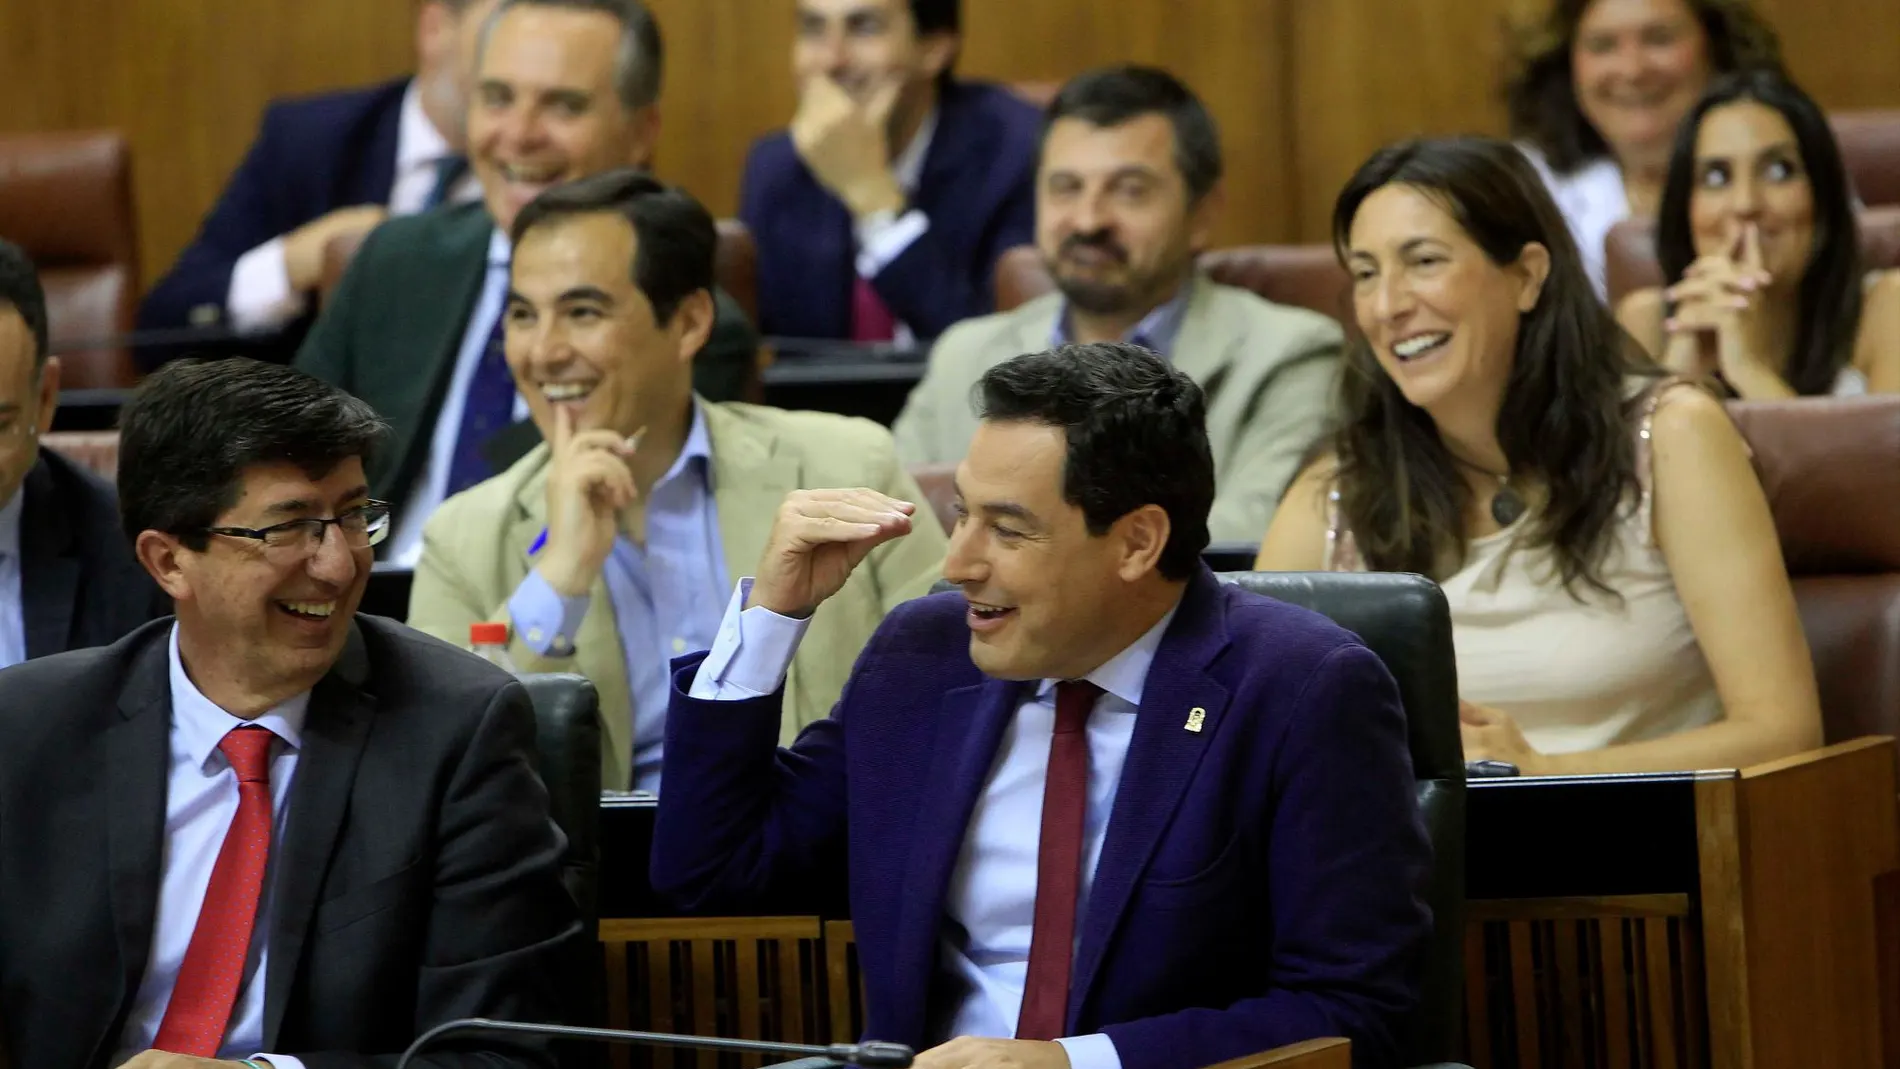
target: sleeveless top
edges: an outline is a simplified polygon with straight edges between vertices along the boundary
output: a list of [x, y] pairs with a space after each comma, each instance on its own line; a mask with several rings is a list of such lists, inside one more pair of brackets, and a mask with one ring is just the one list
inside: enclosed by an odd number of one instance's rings
[[[1637, 462], [1640, 490], [1636, 505], [1615, 521], [1613, 542], [1599, 573], [1606, 585], [1621, 595], [1621, 601], [1579, 584], [1580, 602], [1562, 585], [1551, 547], [1529, 548], [1517, 544], [1530, 525], [1529, 512], [1510, 527], [1470, 541], [1462, 568], [1439, 582], [1450, 605], [1460, 698], [1509, 713], [1532, 746], [1543, 753], [1577, 752], [1665, 736], [1718, 721], [1724, 716], [1714, 682], [1652, 530], [1653, 494], [1649, 441], [1651, 421], [1665, 384], [1653, 390], [1639, 425]], [[1365, 571], [1350, 531], [1345, 531], [1333, 489], [1325, 569]]]

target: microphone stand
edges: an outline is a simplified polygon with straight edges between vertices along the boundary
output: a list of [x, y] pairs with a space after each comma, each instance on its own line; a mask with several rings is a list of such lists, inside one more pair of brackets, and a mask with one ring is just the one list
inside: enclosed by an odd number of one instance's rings
[[909, 1069], [915, 1054], [908, 1046], [887, 1042], [841, 1043], [824, 1046], [561, 1025], [506, 1021], [486, 1018], [462, 1018], [445, 1022], [422, 1033], [405, 1051], [396, 1064], [396, 1069], [405, 1069], [415, 1055], [436, 1040], [449, 1035], [466, 1032], [501, 1032], [586, 1040], [618, 1044], [674, 1046], [723, 1051], [811, 1057], [818, 1056], [861, 1069]]

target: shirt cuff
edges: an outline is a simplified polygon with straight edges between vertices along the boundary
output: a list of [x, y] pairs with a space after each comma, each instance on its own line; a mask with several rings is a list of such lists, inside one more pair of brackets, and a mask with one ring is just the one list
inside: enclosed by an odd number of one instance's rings
[[1111, 1038], [1106, 1033], [1094, 1033], [1082, 1036], [1057, 1038], [1056, 1042], [1064, 1047], [1072, 1069], [1122, 1069], [1119, 1054]]
[[929, 219], [921, 210], [912, 208], [899, 215], [886, 212], [877, 212], [857, 221], [854, 225], [859, 250], [855, 261], [857, 273], [865, 279], [872, 279], [901, 255], [929, 229]]
[[305, 296], [292, 290], [287, 272], [284, 240], [280, 236], [246, 252], [235, 262], [227, 295], [226, 307], [231, 327], [240, 333], [260, 333], [280, 328], [302, 314], [306, 306]]
[[257, 1061], [276, 1069], [305, 1069], [304, 1063], [299, 1058], [281, 1054], [257, 1053], [249, 1056], [250, 1060]]
[[737, 585], [710, 650], [696, 674], [689, 693], [694, 699], [728, 701], [766, 696], [779, 690], [811, 620], [783, 616], [763, 607], [743, 608], [754, 580], [747, 576]]
[[574, 641], [590, 603], [590, 595], [566, 596], [554, 590], [537, 569], [531, 569], [508, 601], [509, 616], [515, 636], [541, 657], [569, 657], [575, 653]]

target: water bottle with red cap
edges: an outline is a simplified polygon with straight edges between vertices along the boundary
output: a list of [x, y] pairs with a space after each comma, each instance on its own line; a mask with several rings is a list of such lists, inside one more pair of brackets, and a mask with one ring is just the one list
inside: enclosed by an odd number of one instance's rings
[[508, 653], [508, 624], [496, 622], [477, 622], [470, 625], [470, 648], [475, 654], [513, 674], [520, 675], [519, 670]]

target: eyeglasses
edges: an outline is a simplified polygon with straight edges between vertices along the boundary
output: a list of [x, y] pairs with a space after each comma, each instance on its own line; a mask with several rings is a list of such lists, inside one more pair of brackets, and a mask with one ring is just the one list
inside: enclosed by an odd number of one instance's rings
[[258, 540], [271, 554], [285, 556], [314, 555], [321, 546], [327, 528], [334, 524], [337, 528], [349, 548], [366, 548], [383, 542], [389, 531], [390, 509], [386, 502], [372, 501], [328, 519], [307, 518], [288, 521], [259, 529], [235, 527], [207, 527], [203, 533]]

